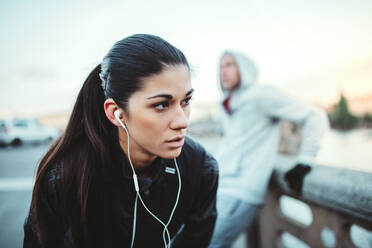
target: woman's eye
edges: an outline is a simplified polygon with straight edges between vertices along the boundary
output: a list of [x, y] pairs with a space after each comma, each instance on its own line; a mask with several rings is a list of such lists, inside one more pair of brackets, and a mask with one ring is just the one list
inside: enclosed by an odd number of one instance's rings
[[154, 106], [156, 110], [161, 111], [165, 109], [169, 106], [169, 103], [167, 102], [162, 102], [160, 103], [154, 105]]
[[190, 102], [192, 99], [192, 97], [189, 97], [183, 100], [183, 105], [187, 105], [186, 106], [190, 104]]

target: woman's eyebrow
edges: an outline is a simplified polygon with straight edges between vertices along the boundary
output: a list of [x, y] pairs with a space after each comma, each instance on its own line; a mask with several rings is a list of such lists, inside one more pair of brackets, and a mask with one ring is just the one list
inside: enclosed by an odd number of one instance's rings
[[[174, 97], [172, 95], [168, 94], [159, 94], [152, 96], [147, 98], [147, 99], [160, 98], [165, 98], [170, 100]], [[188, 91], [185, 96], [187, 96], [191, 94], [194, 90], [195, 89], [192, 89]]]
[[160, 98], [166, 98], [170, 100], [173, 98], [172, 95], [168, 94], [159, 94], [152, 96], [147, 98], [147, 99]]
[[186, 96], [190, 95], [194, 90], [195, 89], [193, 89], [189, 90], [186, 94]]

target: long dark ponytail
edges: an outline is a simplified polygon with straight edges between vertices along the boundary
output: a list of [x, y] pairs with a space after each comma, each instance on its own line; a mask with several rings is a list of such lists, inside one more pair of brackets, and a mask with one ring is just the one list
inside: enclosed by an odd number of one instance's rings
[[[31, 215], [36, 227], [40, 243], [46, 239], [48, 227], [45, 220], [47, 217], [43, 212], [41, 201], [44, 196], [45, 187], [50, 187], [49, 183], [51, 171], [56, 174], [58, 189], [55, 193], [59, 203], [56, 210], [63, 218], [63, 225], [68, 226], [78, 222], [84, 240], [89, 241], [92, 235], [89, 231], [89, 199], [94, 191], [92, 189], [98, 180], [109, 179], [113, 170], [108, 142], [115, 126], [110, 123], [105, 114], [103, 107], [105, 99], [112, 98], [122, 108], [126, 110], [128, 100], [131, 95], [142, 87], [142, 79], [151, 75], [161, 72], [165, 66], [181, 64], [189, 66], [185, 57], [181, 51], [164, 40], [154, 35], [138, 34], [126, 38], [117, 42], [103, 59], [102, 64], [97, 66], [89, 75], [85, 81], [79, 93], [67, 126], [63, 134], [50, 148], [40, 162], [33, 191], [31, 207]], [[75, 211], [74, 207], [78, 209], [78, 214], [74, 215]]]
[[[57, 198], [60, 199], [57, 212], [61, 213], [66, 216], [70, 215], [75, 201], [77, 201], [80, 208], [80, 225], [83, 227], [88, 227], [87, 216], [87, 210], [89, 191], [94, 179], [94, 175], [101, 175], [107, 177], [111, 167], [109, 152], [106, 144], [108, 136], [113, 127], [106, 117], [103, 109], [103, 105], [105, 98], [101, 86], [101, 80], [98, 74], [102, 71], [99, 64], [90, 74], [84, 83], [82, 88], [79, 93], [69, 121], [65, 131], [61, 137], [54, 143], [42, 159], [38, 168], [36, 178], [31, 206], [32, 214], [37, 225], [39, 240], [41, 241], [48, 238], [43, 236], [43, 231], [49, 227], [43, 225], [43, 210], [41, 204], [44, 190], [43, 187], [49, 187], [47, 180], [49, 179], [50, 168], [54, 166], [54, 173], [57, 173], [60, 178], [58, 194]], [[88, 238], [87, 228], [83, 228], [84, 236]]]

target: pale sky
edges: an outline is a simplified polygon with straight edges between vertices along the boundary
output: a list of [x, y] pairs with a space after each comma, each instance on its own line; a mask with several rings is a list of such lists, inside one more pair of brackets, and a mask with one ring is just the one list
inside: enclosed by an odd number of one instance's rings
[[0, 39], [0, 52], [2, 61], [0, 69], [0, 116], [27, 113], [40, 113], [70, 110], [85, 78], [116, 41], [136, 33], [149, 33], [158, 35], [184, 51], [193, 69], [193, 86], [196, 90], [194, 102], [216, 102], [221, 97], [217, 83], [217, 71], [218, 59], [222, 51], [227, 48], [243, 52], [251, 57], [256, 63], [259, 69], [259, 81], [279, 86], [290, 93], [309, 102], [328, 103], [336, 99], [341, 89], [349, 96], [365, 95], [372, 91], [372, 0], [350, 0], [328, 1], [321, 0], [305, 1], [294, 0], [240, 1], [130, 1], [9, 1], [0, 1], [1, 16], [0, 25], [2, 32]]

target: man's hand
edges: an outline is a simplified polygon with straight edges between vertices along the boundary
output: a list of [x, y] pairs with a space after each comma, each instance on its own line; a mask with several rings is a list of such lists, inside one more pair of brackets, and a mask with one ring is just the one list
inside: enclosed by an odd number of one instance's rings
[[285, 179], [288, 184], [290, 189], [294, 191], [295, 193], [300, 194], [302, 193], [302, 190], [303, 180], [307, 173], [309, 173], [311, 169], [312, 168], [308, 165], [300, 163], [299, 162], [296, 166], [289, 170], [285, 173]]

